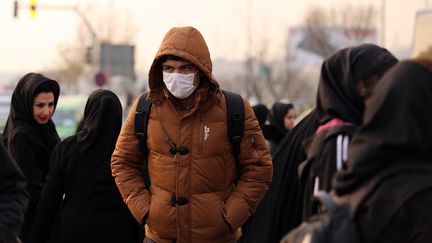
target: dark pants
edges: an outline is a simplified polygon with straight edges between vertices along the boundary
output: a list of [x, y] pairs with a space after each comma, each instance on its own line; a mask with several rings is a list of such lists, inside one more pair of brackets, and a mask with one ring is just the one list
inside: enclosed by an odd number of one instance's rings
[[143, 243], [156, 243], [156, 241], [152, 241], [154, 240], [147, 238], [149, 237], [145, 237], [143, 241]]
[[[153, 240], [146, 237], [146, 239], [145, 237], [143, 243], [157, 243], [157, 242]], [[176, 240], [173, 240], [172, 243], [176, 243]], [[238, 242], [236, 241], [232, 242], [234, 243]]]
[[[143, 243], [157, 243], [157, 242], [153, 240], [146, 237], [146, 239], [145, 237]], [[176, 240], [173, 240], [172, 243], [176, 243]]]

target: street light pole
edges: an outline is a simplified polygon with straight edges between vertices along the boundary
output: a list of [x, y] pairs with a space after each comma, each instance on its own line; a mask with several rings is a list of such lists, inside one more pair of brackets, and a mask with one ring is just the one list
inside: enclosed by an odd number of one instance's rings
[[90, 79], [92, 80], [95, 76], [97, 72], [98, 68], [96, 67], [97, 63], [97, 59], [96, 61], [97, 56], [98, 42], [96, 33], [90, 22], [84, 13], [80, 11], [78, 7], [74, 7], [73, 9], [82, 20], [88, 29], [91, 35], [91, 48], [90, 52], [91, 56], [90, 64], [91, 66]]
[[386, 9], [385, 4], [386, 6], [385, 0], [381, 0], [381, 5], [380, 10], [381, 14], [381, 18], [380, 25], [381, 23], [380, 32], [380, 45], [383, 47], [385, 47], [385, 41], [386, 43], [385, 36], [385, 15]]

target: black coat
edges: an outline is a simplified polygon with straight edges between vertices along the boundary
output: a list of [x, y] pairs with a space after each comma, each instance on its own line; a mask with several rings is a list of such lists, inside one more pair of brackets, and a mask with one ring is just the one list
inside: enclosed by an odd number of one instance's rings
[[[320, 125], [309, 149], [314, 151], [307, 151], [308, 159], [302, 163], [300, 170], [302, 181], [306, 188], [304, 198], [304, 219], [317, 212], [313, 204], [313, 194], [315, 190], [321, 190], [330, 191], [333, 176], [337, 170], [343, 168], [347, 158], [347, 150], [354, 128], [362, 124], [362, 118], [365, 106], [363, 100], [358, 93], [355, 85], [366, 76], [376, 75], [369, 72], [373, 62], [374, 66], [380, 66], [381, 58], [383, 56], [396, 60], [387, 50], [375, 45], [367, 44], [363, 44], [358, 46], [342, 49], [338, 51], [326, 59], [323, 63], [318, 87], [317, 104], [317, 109]], [[347, 132], [329, 132], [341, 126], [351, 126], [353, 129]], [[322, 131], [331, 133], [330, 138], [325, 134], [320, 134]], [[380, 72], [383, 70], [378, 69], [374, 72]], [[313, 159], [311, 155], [315, 156]]]
[[432, 62], [404, 61], [395, 66], [390, 72], [385, 75], [378, 85], [365, 112], [364, 123], [354, 136], [351, 145], [346, 170], [339, 171], [335, 176], [334, 189], [337, 195], [347, 195], [357, 190], [369, 181], [374, 181], [378, 186], [375, 192], [366, 200], [365, 205], [359, 210], [358, 225], [362, 238], [362, 242], [431, 242], [432, 214], [431, 206], [432, 176], [432, 115], [429, 111], [432, 106]]
[[24, 174], [27, 180], [26, 188], [29, 194], [30, 199], [26, 213], [24, 223], [20, 235], [21, 239], [26, 242], [28, 235], [30, 231], [37, 204], [49, 169], [49, 162], [52, 150], [56, 144], [60, 141], [53, 122], [50, 119], [46, 124], [42, 125], [36, 122], [33, 117], [33, 101], [37, 93], [38, 88], [42, 85], [50, 85], [54, 96], [54, 103], [56, 106], [60, 90], [57, 82], [46, 77], [40, 74], [33, 73], [29, 73], [22, 78], [18, 83], [12, 95], [10, 111], [9, 116], [3, 134], [3, 140], [8, 150]]
[[28, 195], [25, 189], [25, 184], [26, 184], [24, 176], [13, 160], [12, 160], [0, 141], [0, 216], [0, 242], [12, 242], [18, 237], [24, 218], [25, 211], [28, 203]]
[[303, 141], [314, 133], [318, 126], [318, 116], [314, 109], [297, 125], [290, 131], [280, 143], [279, 149], [273, 157], [273, 179], [265, 196], [252, 216], [243, 227], [243, 235], [242, 242], [248, 243], [275, 242], [279, 242], [284, 234], [301, 223], [301, 219], [303, 192], [303, 188], [300, 186], [298, 178], [298, 166], [306, 157], [303, 146]]
[[[63, 243], [72, 242], [126, 242], [138, 242], [138, 232], [137, 223], [124, 203], [111, 174], [110, 159], [122, 124], [122, 110], [120, 102], [114, 93], [104, 90], [97, 90], [91, 94], [87, 102], [85, 110], [82, 129], [78, 134], [67, 138], [56, 147], [51, 158], [51, 166], [38, 208], [31, 235], [31, 242], [46, 242], [50, 235], [54, 241]], [[59, 211], [59, 217], [55, 217]]]

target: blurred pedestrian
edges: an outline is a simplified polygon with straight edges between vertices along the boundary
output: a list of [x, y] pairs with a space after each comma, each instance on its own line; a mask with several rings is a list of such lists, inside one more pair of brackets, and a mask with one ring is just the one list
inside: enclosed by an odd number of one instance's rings
[[[40, 199], [30, 238], [30, 242], [40, 243], [48, 240], [51, 234], [55, 242], [67, 243], [72, 242], [95, 242], [114, 243], [118, 242], [127, 243], [138, 242], [138, 230], [137, 223], [123, 201], [111, 174], [110, 161], [122, 123], [122, 109], [120, 101], [113, 92], [106, 90], [96, 90], [89, 97], [85, 108], [82, 128], [77, 134], [67, 138], [55, 147], [51, 160], [51, 165], [47, 180]], [[54, 221], [59, 211], [58, 223]]]
[[279, 145], [279, 149], [273, 157], [273, 179], [264, 198], [253, 215], [243, 227], [243, 235], [241, 242], [247, 243], [278, 242], [285, 232], [301, 223], [302, 218], [301, 214], [303, 205], [303, 188], [300, 186], [298, 176], [298, 166], [306, 157], [303, 145], [303, 141], [314, 134], [319, 124], [316, 110], [312, 110], [309, 114], [287, 133]]
[[397, 63], [397, 59], [387, 50], [372, 44], [363, 44], [358, 46], [341, 49], [326, 59], [323, 64], [319, 83], [317, 101], [317, 109], [320, 124], [314, 136], [308, 143], [306, 148], [307, 158], [300, 166], [300, 178], [305, 187], [304, 208], [304, 219], [317, 212], [317, 208], [313, 201], [313, 196], [318, 190], [331, 191], [331, 182], [335, 172], [343, 168], [348, 156], [347, 152], [351, 137], [357, 126], [361, 125], [365, 104], [373, 92], [375, 86], [384, 73]]
[[20, 236], [25, 243], [29, 233], [36, 208], [49, 168], [49, 161], [53, 148], [60, 140], [51, 117], [53, 116], [58, 99], [60, 91], [59, 85], [56, 81], [37, 73], [28, 73], [19, 81], [12, 95], [10, 111], [3, 134], [3, 141], [12, 156], [24, 174], [27, 180], [26, 190], [29, 192], [30, 200]]
[[[130, 112], [120, 134], [112, 159], [112, 171], [124, 200], [137, 220], [145, 225], [147, 242], [234, 242], [236, 238], [235, 232], [243, 224], [256, 208], [264, 195], [271, 180], [272, 172], [272, 164], [266, 143], [252, 109], [247, 100], [243, 100], [244, 114], [244, 128], [237, 163], [228, 134], [226, 98], [212, 74], [212, 64], [207, 46], [201, 33], [193, 27], [174, 27], [167, 33], [152, 64], [149, 74], [149, 84], [150, 92], [147, 98], [152, 104], [149, 116], [146, 145], [149, 151], [141, 151], [140, 143], [134, 131], [135, 112]], [[141, 168], [145, 158], [143, 152], [148, 152], [148, 168], [151, 185], [144, 183]], [[130, 111], [136, 111], [137, 101], [135, 102]]]
[[269, 124], [266, 125], [263, 132], [265, 137], [269, 142], [269, 146], [270, 154], [273, 156], [276, 152], [278, 148], [280, 142], [283, 138], [288, 132], [288, 131], [294, 127], [294, 121], [296, 117], [296, 112], [293, 105], [291, 104], [279, 102], [275, 102], [272, 107], [269, 113]]
[[24, 218], [28, 203], [28, 194], [25, 188], [26, 181], [24, 175], [16, 164], [11, 158], [2, 143], [0, 143], [0, 202], [0, 242], [9, 243], [18, 242], [18, 237]]
[[269, 112], [269, 109], [265, 106], [267, 105], [262, 104], [259, 104], [252, 106], [252, 108], [259, 124], [259, 125], [262, 130], [265, 125], [266, 124]]
[[361, 238], [358, 242], [424, 243], [432, 241], [432, 144], [429, 140], [432, 136], [432, 114], [428, 111], [432, 105], [432, 60], [417, 60], [404, 61], [395, 66], [379, 83], [365, 111], [364, 123], [354, 136], [350, 147], [347, 165], [347, 170], [339, 171], [335, 177], [335, 191], [338, 196], [348, 196], [364, 187], [374, 188], [358, 210], [357, 216], [352, 217], [357, 227], [357, 231]]

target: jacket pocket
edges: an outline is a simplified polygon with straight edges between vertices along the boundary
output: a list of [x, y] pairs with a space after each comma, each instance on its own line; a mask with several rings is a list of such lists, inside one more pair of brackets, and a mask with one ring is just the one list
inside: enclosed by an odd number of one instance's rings
[[171, 238], [176, 236], [176, 219], [175, 208], [168, 203], [171, 199], [171, 193], [152, 185], [152, 193], [149, 213], [148, 214], [147, 223], [148, 227], [156, 233], [163, 238]]

